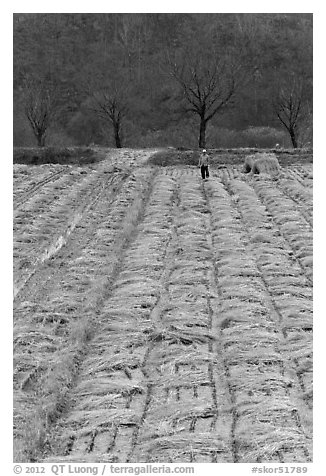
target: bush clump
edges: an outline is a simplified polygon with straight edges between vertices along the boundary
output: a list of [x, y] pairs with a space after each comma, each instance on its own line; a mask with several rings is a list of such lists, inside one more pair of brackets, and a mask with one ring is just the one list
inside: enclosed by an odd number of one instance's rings
[[199, 156], [199, 151], [185, 150], [168, 149], [156, 153], [148, 160], [153, 165], [165, 166], [186, 165], [191, 165], [195, 166], [198, 164]]
[[34, 148], [16, 147], [13, 152], [13, 164], [39, 165], [48, 164], [63, 164], [67, 165], [72, 164], [82, 165], [87, 164], [92, 164], [98, 162], [100, 159], [99, 152], [89, 147], [75, 147], [71, 148], [63, 147], [50, 147]]
[[[208, 149], [209, 162], [211, 166], [239, 165], [243, 164], [243, 159], [249, 154], [260, 156], [263, 153], [274, 154], [277, 159], [282, 166], [305, 164], [313, 162], [313, 151], [309, 149], [269, 149], [247, 148], [239, 148], [237, 149]], [[149, 158], [148, 163], [152, 165], [161, 166], [197, 166], [201, 149], [186, 149], [182, 146], [177, 149], [173, 148], [168, 148], [160, 151], [154, 154]]]
[[278, 144], [283, 147], [290, 146], [288, 138], [285, 132], [276, 129], [271, 127], [255, 127], [251, 126], [241, 132], [243, 144], [247, 147], [269, 148], [273, 148]]

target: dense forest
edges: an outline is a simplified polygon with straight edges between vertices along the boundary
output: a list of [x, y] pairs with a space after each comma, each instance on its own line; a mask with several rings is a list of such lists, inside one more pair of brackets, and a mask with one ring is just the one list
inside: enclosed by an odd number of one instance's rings
[[56, 145], [66, 146], [95, 144], [116, 147], [152, 147], [160, 146], [193, 147], [273, 147], [278, 143], [282, 147], [312, 147], [312, 97], [313, 25], [312, 14], [238, 14], [132, 13], [106, 14], [74, 13], [70, 14], [16, 13], [14, 17], [14, 52], [13, 56], [14, 80], [14, 146]]

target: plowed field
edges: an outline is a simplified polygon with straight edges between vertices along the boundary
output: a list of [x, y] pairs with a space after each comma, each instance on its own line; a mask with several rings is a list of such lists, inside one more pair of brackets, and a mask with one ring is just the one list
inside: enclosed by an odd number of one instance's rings
[[92, 168], [57, 165], [30, 166], [16, 165], [14, 172], [14, 429], [16, 461], [125, 462], [204, 462], [227, 463], [276, 462], [312, 462], [312, 165], [286, 166], [277, 180], [265, 175], [250, 176], [242, 173], [240, 165], [211, 169], [210, 179], [203, 181], [196, 166], [156, 167], [146, 164], [151, 152], [121, 150]]

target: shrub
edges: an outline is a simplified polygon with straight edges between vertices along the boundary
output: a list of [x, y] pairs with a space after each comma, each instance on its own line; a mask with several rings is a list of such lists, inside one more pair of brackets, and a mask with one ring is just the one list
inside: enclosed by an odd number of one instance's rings
[[151, 156], [148, 162], [152, 165], [164, 166], [187, 165], [198, 165], [199, 152], [197, 151], [165, 150], [154, 154]]
[[62, 147], [56, 147], [28, 148], [21, 147], [17, 148], [14, 148], [13, 155], [13, 164], [39, 165], [51, 163], [54, 164], [76, 164], [80, 165], [98, 162], [101, 158], [98, 152], [88, 147], [76, 147], [72, 148]]
[[289, 142], [288, 135], [285, 131], [281, 131], [271, 127], [255, 127], [251, 126], [245, 130], [241, 132], [243, 139], [243, 146], [247, 147], [270, 148], [275, 147], [277, 143], [282, 147], [286, 148], [290, 145]]

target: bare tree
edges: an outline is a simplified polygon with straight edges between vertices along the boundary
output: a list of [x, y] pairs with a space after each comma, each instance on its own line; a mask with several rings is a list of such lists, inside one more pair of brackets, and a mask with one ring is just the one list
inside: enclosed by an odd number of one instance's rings
[[200, 149], [206, 147], [206, 130], [207, 124], [215, 115], [223, 110], [233, 97], [242, 83], [246, 75], [239, 61], [230, 54], [221, 56], [216, 52], [212, 51], [209, 55], [204, 55], [202, 51], [195, 52], [189, 50], [182, 53], [182, 57], [177, 59], [172, 60], [170, 54], [168, 60], [170, 72], [181, 88], [185, 100], [187, 104], [186, 111], [193, 113], [199, 116], [199, 139], [198, 141]]
[[307, 110], [304, 101], [304, 94], [303, 81], [294, 77], [290, 81], [284, 82], [284, 84], [280, 85], [273, 101], [274, 110], [279, 120], [289, 133], [293, 147], [294, 148], [298, 148], [298, 143], [300, 130], [300, 126], [307, 114]]
[[116, 86], [112, 86], [95, 92], [92, 95], [92, 101], [91, 109], [96, 113], [98, 117], [109, 123], [113, 128], [114, 138], [117, 149], [122, 147], [122, 128], [128, 110], [127, 95], [126, 89], [122, 87], [120, 88]]
[[39, 147], [45, 146], [45, 140], [48, 129], [54, 119], [58, 109], [58, 94], [55, 86], [45, 79], [30, 79], [30, 78], [25, 81], [24, 88], [24, 107], [26, 116], [31, 126]]

